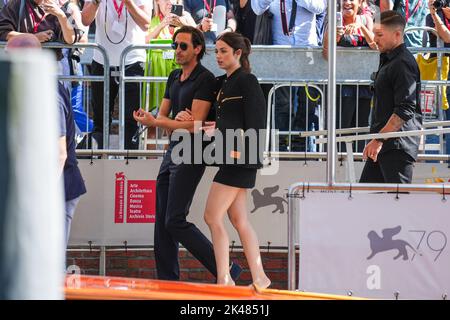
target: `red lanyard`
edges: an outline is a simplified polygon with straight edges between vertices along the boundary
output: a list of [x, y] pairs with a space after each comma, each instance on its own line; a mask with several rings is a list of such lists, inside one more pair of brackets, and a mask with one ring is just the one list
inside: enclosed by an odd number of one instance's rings
[[120, 7], [118, 5], [116, 1], [117, 0], [113, 0], [113, 3], [116, 11], [118, 15], [118, 19], [120, 20], [120, 19], [124, 5], [124, 1], [122, 0]]
[[31, 7], [32, 6], [28, 5], [28, 10], [32, 20], [33, 26], [33, 33], [37, 33], [39, 25], [42, 23], [46, 16], [46, 14], [45, 12], [39, 21], [38, 22], [35, 13]]
[[450, 25], [449, 21], [445, 16], [444, 14], [444, 20], [447, 27], [447, 29], [449, 29], [450, 31]]
[[204, 2], [204, 4], [206, 8], [210, 15], [211, 17], [212, 13], [212, 12], [216, 6], [216, 4], [217, 0], [214, 0], [214, 6], [211, 8], [210, 4], [205, 0], [203, 0]]
[[[409, 0], [406, 0], [405, 3], [405, 17], [407, 23], [410, 17], [409, 12]], [[412, 17], [418, 10], [419, 6], [421, 6], [422, 2], [422, 0], [419, 0], [416, 5], [411, 15]]]

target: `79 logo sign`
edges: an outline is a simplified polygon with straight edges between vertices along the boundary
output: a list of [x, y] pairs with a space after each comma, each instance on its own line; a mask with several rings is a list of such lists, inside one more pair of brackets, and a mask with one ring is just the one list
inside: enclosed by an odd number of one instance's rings
[[434, 230], [430, 232], [423, 230], [409, 230], [409, 232], [417, 234], [418, 242], [417, 247], [413, 248], [414, 252], [412, 256], [411, 261], [413, 261], [416, 255], [423, 255], [418, 252], [425, 250], [435, 253], [434, 259], [435, 263], [440, 257], [446, 248], [447, 244], [447, 237], [445, 233], [439, 230]]

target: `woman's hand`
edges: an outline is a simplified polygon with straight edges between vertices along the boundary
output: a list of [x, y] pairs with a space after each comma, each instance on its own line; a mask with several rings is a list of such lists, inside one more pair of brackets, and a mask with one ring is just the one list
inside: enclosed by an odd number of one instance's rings
[[167, 15], [167, 17], [166, 15], [160, 23], [163, 26], [161, 27], [165, 27], [171, 24], [171, 21], [172, 19], [170, 15]]
[[350, 35], [357, 34], [359, 29], [361, 28], [361, 24], [358, 20], [357, 22], [350, 24], [346, 25], [345, 28], [344, 33], [348, 35]]
[[344, 35], [345, 31], [344, 27], [336, 27], [336, 42], [339, 42], [343, 35]]
[[428, 5], [430, 12], [430, 14], [434, 14], [436, 13], [436, 9], [433, 5], [433, 3], [436, 1], [434, 0], [428, 0]]
[[173, 26], [178, 27], [182, 27], [184, 24], [181, 22], [180, 17], [172, 13], [171, 12], [168, 16], [170, 19], [170, 25]]
[[199, 129], [205, 131], [206, 135], [210, 137], [214, 136], [216, 127], [216, 122], [214, 121], [206, 121], [202, 127]]
[[61, 8], [58, 2], [53, 0], [44, 0], [43, 5], [44, 6], [42, 6], [45, 13], [53, 15], [58, 18], [65, 17], [65, 14]]
[[133, 116], [135, 120], [143, 125], [148, 126], [155, 126], [156, 122], [156, 118], [149, 112], [144, 111], [143, 109], [140, 109], [136, 111], [133, 111]]
[[35, 34], [34, 34], [38, 39], [41, 43], [49, 41], [53, 38], [54, 34], [55, 33], [51, 30], [47, 30], [45, 31], [39, 32]]
[[185, 111], [181, 111], [176, 115], [175, 120], [180, 121], [193, 121], [194, 119], [194, 117], [192, 115], [191, 110], [190, 110], [186, 108]]

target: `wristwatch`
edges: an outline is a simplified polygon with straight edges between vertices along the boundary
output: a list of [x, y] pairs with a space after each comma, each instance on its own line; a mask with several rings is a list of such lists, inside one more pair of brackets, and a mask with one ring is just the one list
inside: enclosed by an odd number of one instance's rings
[[98, 5], [100, 4], [102, 0], [92, 0], [92, 1], [96, 6], [100, 6]]
[[376, 138], [378, 139], [374, 139], [377, 141], [383, 143], [387, 140], [382, 138]]

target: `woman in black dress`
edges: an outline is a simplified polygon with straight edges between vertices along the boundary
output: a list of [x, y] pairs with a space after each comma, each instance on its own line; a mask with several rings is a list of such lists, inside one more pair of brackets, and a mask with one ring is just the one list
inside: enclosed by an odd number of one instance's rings
[[[216, 150], [219, 142], [218, 135], [222, 135], [224, 143], [223, 148], [224, 152], [220, 154], [223, 164], [219, 164], [219, 169], [212, 184], [205, 209], [205, 220], [211, 231], [217, 267], [217, 283], [224, 285], [235, 285], [229, 273], [229, 238], [224, 225], [224, 217], [227, 212], [231, 222], [239, 234], [252, 276], [254, 286], [258, 288], [267, 288], [271, 282], [265, 273], [262, 264], [257, 236], [247, 217], [247, 189], [254, 188], [257, 170], [262, 167], [262, 146], [258, 143], [260, 131], [265, 128], [265, 115], [266, 111], [264, 95], [256, 78], [250, 71], [248, 57], [250, 53], [250, 41], [238, 33], [228, 32], [219, 37], [216, 42], [216, 59], [220, 68], [226, 71], [225, 75], [217, 78], [216, 122], [206, 122], [203, 128], [209, 136], [215, 134]], [[227, 135], [227, 130], [236, 133], [231, 139]], [[258, 139], [253, 141], [249, 136]]]

